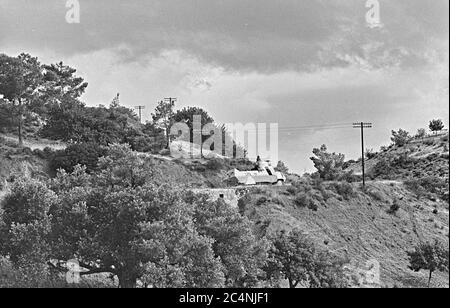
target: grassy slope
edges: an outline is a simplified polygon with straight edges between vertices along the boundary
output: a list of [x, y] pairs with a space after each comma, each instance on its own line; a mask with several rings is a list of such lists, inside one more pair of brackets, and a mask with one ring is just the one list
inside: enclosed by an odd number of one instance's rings
[[[258, 224], [270, 221], [268, 232], [272, 234], [276, 230], [298, 228], [309, 234], [316, 243], [352, 261], [358, 268], [363, 268], [367, 260], [376, 259], [381, 263], [381, 281], [384, 286], [395, 286], [418, 287], [425, 286], [426, 278], [426, 272], [414, 273], [409, 270], [406, 252], [422, 240], [438, 239], [448, 243], [448, 230], [449, 226], [448, 205], [444, 203], [418, 199], [400, 183], [392, 182], [370, 182], [368, 186], [367, 192], [363, 192], [358, 184], [354, 184], [355, 194], [347, 200], [335, 193], [325, 184], [325, 190], [328, 200], [322, 202], [317, 212], [304, 207], [297, 207], [294, 201], [295, 196], [291, 195], [286, 188], [271, 188], [265, 191], [258, 189], [250, 194], [251, 200], [245, 209], [246, 215]], [[434, 282], [434, 286], [448, 286], [448, 275], [438, 274]], [[395, 215], [387, 213], [394, 201], [402, 207]], [[268, 201], [262, 204], [258, 204], [263, 196], [268, 197]], [[438, 214], [433, 214], [434, 208], [438, 208]]]
[[[366, 170], [369, 175], [373, 172], [378, 162], [394, 157], [398, 157], [407, 155], [409, 162], [408, 166], [394, 166], [388, 173], [383, 175], [384, 178], [399, 179], [404, 179], [408, 177], [437, 176], [445, 178], [449, 178], [449, 151], [448, 134], [435, 137], [431, 137], [421, 140], [415, 140], [402, 147], [391, 146], [386, 151], [378, 153], [374, 158], [366, 160]], [[353, 171], [357, 174], [361, 174], [361, 164], [357, 163], [350, 166], [348, 169]]]

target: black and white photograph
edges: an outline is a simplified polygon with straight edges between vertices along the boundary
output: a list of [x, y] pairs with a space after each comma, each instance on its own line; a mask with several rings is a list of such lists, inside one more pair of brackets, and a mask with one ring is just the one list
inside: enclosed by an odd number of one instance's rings
[[242, 305], [263, 306], [298, 297], [307, 289], [449, 289], [449, 0], [4, 0], [0, 0], [0, 289], [144, 289], [155, 299], [164, 297], [166, 304], [205, 307]]

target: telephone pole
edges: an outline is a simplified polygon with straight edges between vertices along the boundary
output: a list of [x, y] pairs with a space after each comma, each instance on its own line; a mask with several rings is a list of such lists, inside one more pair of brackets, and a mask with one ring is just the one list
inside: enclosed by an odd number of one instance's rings
[[145, 109], [145, 106], [135, 106], [135, 109], [137, 109], [139, 113], [139, 118], [141, 124], [142, 122], [142, 110]]
[[172, 104], [173, 103], [177, 102], [177, 98], [167, 97], [169, 98], [164, 98], [164, 101]]
[[373, 124], [371, 123], [359, 122], [361, 123], [353, 123], [353, 128], [356, 128], [361, 130], [361, 136], [362, 156], [362, 171], [363, 183], [363, 187], [365, 187], [365, 156], [364, 137], [364, 128], [372, 128]]

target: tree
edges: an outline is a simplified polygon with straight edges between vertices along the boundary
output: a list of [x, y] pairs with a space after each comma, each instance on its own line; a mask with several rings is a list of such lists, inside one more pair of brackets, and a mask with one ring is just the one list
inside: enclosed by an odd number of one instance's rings
[[313, 162], [316, 169], [321, 179], [328, 181], [335, 180], [341, 175], [343, 171], [343, 167], [345, 163], [345, 158], [344, 154], [328, 153], [326, 145], [323, 145], [319, 148], [312, 149], [315, 156], [310, 158]]
[[166, 135], [167, 146], [165, 147], [169, 148], [170, 144], [170, 129], [174, 121], [173, 117], [175, 104], [174, 101], [160, 101], [155, 109], [155, 112], [152, 116], [153, 122], [156, 126], [164, 130]]
[[53, 106], [57, 105], [64, 101], [76, 100], [83, 94], [88, 84], [80, 77], [75, 76], [76, 70], [62, 63], [47, 65], [42, 65], [37, 58], [27, 54], [22, 54], [17, 57], [11, 57], [2, 54], [0, 57], [0, 94], [12, 105], [13, 115], [17, 120], [15, 121], [18, 128], [19, 144], [23, 145], [23, 135], [24, 117], [29, 112], [34, 112], [46, 118], [48, 110]]
[[225, 270], [226, 287], [256, 287], [262, 275], [262, 269], [267, 259], [267, 254], [268, 242], [263, 238], [257, 238], [254, 233], [252, 223], [245, 217], [240, 215], [238, 211], [221, 200], [213, 203], [207, 200], [210, 197], [202, 195], [198, 196], [190, 194], [185, 199], [188, 204], [194, 204], [194, 216], [197, 226], [198, 232], [202, 235], [214, 240], [212, 247], [216, 256], [220, 257]]
[[[62, 171], [47, 185], [38, 181], [16, 186], [6, 198], [0, 214], [1, 252], [14, 257], [14, 261], [18, 264], [26, 252], [36, 253], [41, 251], [38, 263], [64, 272], [66, 261], [76, 258], [83, 269], [82, 276], [101, 273], [108, 273], [117, 277], [121, 287], [136, 287], [138, 280], [143, 286], [164, 287], [222, 287], [226, 285], [251, 285], [258, 274], [259, 263], [249, 257], [259, 255], [260, 247], [252, 235], [250, 222], [225, 205], [214, 204], [204, 199], [199, 203], [188, 203], [182, 196], [187, 194], [172, 186], [157, 184], [152, 159], [131, 151], [128, 146], [112, 145], [105, 157], [101, 158], [95, 172], [88, 174], [85, 167], [76, 166], [71, 174]], [[9, 240], [3, 241], [4, 235]]]
[[430, 121], [429, 126], [430, 130], [436, 134], [444, 129], [445, 126], [442, 120], [438, 119], [436, 120], [434, 120]]
[[277, 164], [277, 166], [275, 168], [276, 171], [281, 172], [285, 174], [289, 173], [289, 170], [285, 163], [281, 161], [280, 160]]
[[343, 262], [329, 253], [317, 250], [313, 243], [308, 239], [306, 235], [297, 230], [294, 230], [288, 233], [284, 231], [278, 233], [272, 240], [273, 245], [269, 253], [269, 262], [266, 271], [269, 277], [283, 278], [288, 280], [290, 288], [295, 288], [301, 283], [308, 283], [311, 288], [339, 288], [346, 287], [346, 282], [342, 267], [343, 267]]
[[8, 256], [15, 266], [23, 273], [22, 278], [24, 283], [29, 287], [41, 287], [46, 281], [50, 274], [46, 265], [51, 255], [50, 238], [51, 220], [50, 211], [51, 207], [55, 205], [57, 197], [45, 184], [38, 181], [24, 178], [17, 181], [12, 185], [9, 193], [2, 202], [3, 214], [0, 210], [0, 254], [4, 256]]
[[85, 91], [88, 85], [83, 78], [75, 75], [77, 70], [64, 64], [62, 61], [58, 63], [49, 65], [42, 65], [43, 79], [43, 83], [41, 93], [39, 100], [36, 100], [35, 106], [32, 106], [35, 112], [44, 116], [45, 116], [51, 106], [60, 104], [62, 101], [77, 100]]
[[4, 99], [0, 98], [0, 129], [4, 130], [8, 130], [14, 126], [16, 121], [15, 120], [14, 112], [12, 104], [8, 101]]
[[37, 99], [43, 80], [43, 76], [41, 70], [41, 65], [36, 58], [26, 54], [22, 54], [15, 58], [0, 53], [0, 94], [3, 95], [3, 98], [11, 102], [15, 110], [15, 115], [18, 119], [17, 124], [18, 128], [19, 144], [21, 147], [23, 144], [23, 119], [28, 107], [33, 101]]
[[427, 129], [422, 128], [418, 129], [418, 130], [415, 137], [417, 139], [421, 139], [425, 138], [427, 134], [426, 130]]
[[368, 159], [372, 159], [376, 157], [379, 154], [373, 151], [375, 150], [371, 149], [366, 149], [365, 153], [365, 157]]
[[[67, 260], [76, 255], [82, 267], [88, 271], [82, 275], [104, 272], [118, 276], [121, 288], [136, 287], [137, 280], [142, 280], [145, 284], [158, 287], [162, 286], [219, 287], [223, 285], [222, 265], [213, 253], [211, 240], [199, 234], [194, 225], [192, 205], [186, 204], [181, 198], [181, 194], [166, 186], [158, 186], [152, 182], [153, 176], [151, 159], [142, 157], [125, 146], [114, 145], [110, 149], [107, 156], [100, 159], [98, 171], [92, 175], [85, 174], [84, 169], [76, 168], [71, 175], [61, 171], [51, 185], [59, 197], [59, 202], [52, 212], [55, 254], [54, 259]], [[172, 280], [175, 274], [181, 279]]]
[[140, 124], [133, 110], [120, 105], [116, 103], [109, 108], [103, 106], [95, 107], [87, 107], [77, 100], [70, 98], [63, 98], [60, 104], [53, 105], [48, 113], [49, 117], [45, 125], [40, 132], [42, 136], [52, 139], [57, 139], [74, 143], [96, 143], [100, 145], [107, 146], [114, 143], [129, 143], [136, 150], [146, 150], [151, 144], [150, 137], [143, 132], [143, 125]]
[[416, 246], [414, 251], [407, 253], [409, 258], [410, 264], [409, 268], [416, 272], [423, 270], [429, 271], [428, 287], [430, 287], [432, 278], [432, 274], [437, 271], [445, 272], [449, 272], [449, 251], [447, 247], [437, 241], [436, 240], [434, 244], [430, 243], [421, 243], [417, 246]]
[[397, 130], [399, 131], [392, 131], [392, 135], [391, 140], [395, 145], [399, 147], [403, 147], [405, 145], [409, 142], [411, 138], [409, 132], [406, 131], [402, 129]]
[[64, 150], [57, 151], [51, 160], [50, 166], [52, 170], [56, 172], [57, 170], [62, 169], [71, 174], [77, 165], [85, 166], [88, 173], [90, 173], [96, 170], [99, 162], [99, 158], [106, 154], [106, 149], [103, 147], [95, 143], [80, 143], [70, 145]]

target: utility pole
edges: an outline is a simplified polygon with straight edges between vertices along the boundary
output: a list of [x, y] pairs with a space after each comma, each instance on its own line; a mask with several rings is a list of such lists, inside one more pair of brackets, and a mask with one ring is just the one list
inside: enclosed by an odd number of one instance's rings
[[177, 98], [167, 97], [169, 98], [164, 98], [165, 103], [166, 102], [173, 103], [177, 102]]
[[373, 124], [371, 123], [359, 122], [361, 123], [355, 123], [353, 124], [353, 128], [356, 128], [361, 130], [361, 136], [362, 156], [362, 169], [363, 183], [363, 187], [365, 187], [365, 156], [364, 137], [364, 128], [372, 128]]
[[137, 109], [139, 113], [139, 118], [141, 124], [142, 122], [142, 110], [145, 109], [145, 106], [135, 106], [135, 109]]

